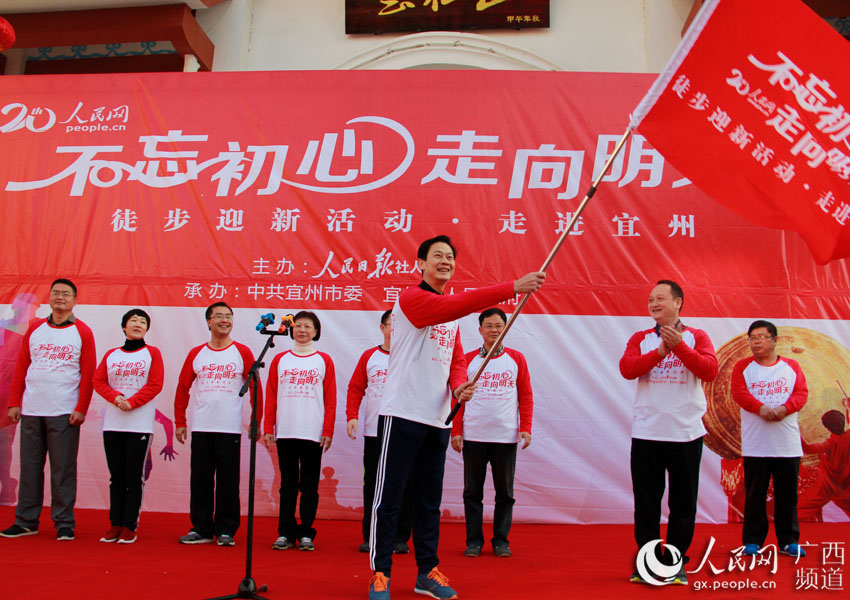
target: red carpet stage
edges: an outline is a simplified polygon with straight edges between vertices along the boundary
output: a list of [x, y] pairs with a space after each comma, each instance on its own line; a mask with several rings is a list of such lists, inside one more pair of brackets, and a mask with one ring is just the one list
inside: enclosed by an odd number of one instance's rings
[[[849, 523], [804, 523], [802, 541], [810, 543], [809, 556], [795, 565], [793, 557], [779, 556], [776, 575], [769, 574], [770, 566], [756, 566], [751, 571], [728, 570], [731, 553], [739, 544], [740, 525], [698, 525], [688, 570], [697, 569], [712, 536], [716, 539], [707, 559], [721, 573], [713, 574], [708, 562], [691, 579], [691, 587], [670, 586], [662, 588], [627, 583], [633, 568], [633, 541], [629, 525], [514, 525], [511, 537], [514, 557], [500, 560], [487, 551], [477, 559], [463, 558], [464, 532], [463, 524], [443, 524], [440, 565], [463, 600], [515, 598], [524, 599], [599, 598], [679, 598], [697, 593], [708, 598], [827, 598], [837, 596], [825, 588], [849, 585], [843, 567], [832, 554], [824, 562], [823, 550], [831, 541], [845, 547], [850, 534]], [[198, 599], [234, 593], [244, 574], [245, 530], [239, 532], [235, 549], [212, 545], [182, 546], [175, 540], [189, 529], [187, 514], [143, 513], [138, 543], [121, 546], [97, 542], [107, 525], [106, 511], [78, 510], [77, 540], [58, 543], [46, 508], [47, 519], [38, 535], [15, 539], [0, 539], [1, 572], [0, 599], [153, 599], [177, 598]], [[273, 551], [270, 546], [276, 535], [276, 519], [260, 518], [256, 524], [253, 574], [256, 582], [270, 586], [266, 598], [365, 598], [370, 574], [367, 555], [358, 553], [359, 523], [354, 521], [319, 521], [315, 552]], [[421, 597], [413, 593], [415, 562], [412, 554], [396, 557], [391, 589], [394, 600]], [[0, 522], [5, 526], [13, 522], [13, 507], [0, 507]], [[751, 589], [729, 589], [748, 582]], [[752, 589], [756, 585], [775, 589]]]

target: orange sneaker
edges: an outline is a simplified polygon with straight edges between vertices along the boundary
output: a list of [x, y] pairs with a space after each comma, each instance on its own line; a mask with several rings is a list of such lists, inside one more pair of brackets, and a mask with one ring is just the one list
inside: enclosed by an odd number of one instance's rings
[[457, 599], [457, 592], [448, 585], [449, 579], [435, 567], [427, 574], [419, 574], [417, 578], [414, 590], [416, 593], [428, 595], [439, 600], [452, 600]]
[[389, 590], [390, 582], [389, 578], [384, 575], [383, 572], [375, 572], [370, 580], [369, 595], [369, 600], [390, 600], [390, 594]]

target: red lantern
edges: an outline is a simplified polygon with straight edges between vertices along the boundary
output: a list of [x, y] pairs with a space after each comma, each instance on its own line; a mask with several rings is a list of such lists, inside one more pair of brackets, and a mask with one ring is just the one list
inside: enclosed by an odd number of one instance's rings
[[7, 50], [13, 46], [16, 38], [14, 30], [10, 22], [1, 16], [0, 17], [0, 52]]

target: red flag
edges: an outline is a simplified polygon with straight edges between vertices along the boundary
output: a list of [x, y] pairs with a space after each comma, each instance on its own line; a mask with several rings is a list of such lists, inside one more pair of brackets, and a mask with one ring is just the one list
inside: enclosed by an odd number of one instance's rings
[[757, 224], [773, 228], [794, 230], [804, 237], [818, 263], [850, 256], [850, 109], [849, 44], [799, 0], [774, 0], [770, 3], [735, 0], [707, 0], [671, 60], [634, 113], [631, 123], [680, 171], [718, 202]]

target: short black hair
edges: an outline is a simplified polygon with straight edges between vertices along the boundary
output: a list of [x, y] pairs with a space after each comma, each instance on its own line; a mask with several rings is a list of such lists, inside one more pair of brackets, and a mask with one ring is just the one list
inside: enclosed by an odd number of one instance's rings
[[56, 284], [63, 284], [69, 286], [73, 291], [75, 298], [77, 295], [77, 288], [75, 284], [69, 279], [65, 278], [58, 278], [51, 283], [50, 289], [52, 290]]
[[507, 319], [506, 315], [504, 311], [496, 307], [492, 307], [482, 312], [479, 316], [478, 320], [480, 326], [483, 325], [483, 321], [488, 318], [494, 315], [499, 315], [506, 325]]
[[431, 246], [437, 243], [446, 243], [451, 249], [456, 259], [457, 257], [457, 252], [450, 238], [445, 235], [440, 235], [427, 239], [421, 243], [417, 252], [417, 259], [426, 260]]
[[312, 338], [314, 342], [320, 340], [321, 329], [321, 325], [320, 321], [318, 317], [314, 312], [310, 311], [300, 311], [294, 316], [293, 320], [293, 324], [300, 319], [307, 319], [311, 320], [316, 330], [316, 335]]
[[768, 321], [764, 320], [757, 320], [750, 325], [748, 329], [748, 337], [755, 329], [762, 328], [767, 328], [768, 332], [772, 337], [776, 337], [778, 334], [776, 326], [772, 323]]
[[684, 294], [682, 289], [680, 285], [674, 281], [670, 280], [663, 279], [657, 281], [655, 285], [667, 285], [671, 288], [671, 292], [674, 299], [678, 298], [682, 300], [679, 309], [680, 313], [683, 308], [684, 304]]
[[140, 316], [146, 320], [148, 331], [151, 325], [151, 320], [149, 315], [143, 310], [139, 308], [134, 308], [129, 311], [123, 315], [121, 322], [122, 331], [126, 327], [128, 320], [134, 316]]
[[231, 308], [228, 304], [223, 301], [219, 301], [207, 307], [205, 314], [205, 319], [208, 321], [211, 317], [214, 309], [218, 307], [224, 307], [230, 310], [231, 314], [235, 311]]
[[385, 325], [387, 324], [390, 318], [393, 309], [389, 309], [385, 311], [384, 312], [381, 317], [380, 324]]

